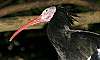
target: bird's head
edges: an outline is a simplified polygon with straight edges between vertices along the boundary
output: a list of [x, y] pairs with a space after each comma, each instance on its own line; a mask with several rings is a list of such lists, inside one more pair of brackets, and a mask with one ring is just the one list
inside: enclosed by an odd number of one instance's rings
[[44, 21], [42, 22], [46, 22], [50, 21], [56, 11], [56, 7], [54, 6], [52, 7], [47, 8], [42, 12], [41, 17], [41, 22]]
[[41, 15], [35, 19], [33, 19], [26, 24], [20, 27], [12, 36], [9, 41], [12, 41], [16, 35], [17, 35], [23, 30], [27, 29], [29, 26], [34, 25], [41, 23], [46, 23], [50, 21], [56, 11], [56, 7], [54, 6], [47, 8], [43, 11]]

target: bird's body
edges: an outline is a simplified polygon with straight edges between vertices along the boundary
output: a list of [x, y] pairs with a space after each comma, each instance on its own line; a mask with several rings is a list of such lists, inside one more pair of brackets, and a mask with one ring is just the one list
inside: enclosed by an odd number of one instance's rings
[[[93, 32], [78, 30], [72, 30], [71, 27], [72, 22], [73, 24], [73, 19], [72, 17], [66, 9], [65, 7], [58, 7], [52, 6], [54, 7], [50, 7], [44, 10], [42, 14], [41, 13], [40, 19], [36, 19], [38, 20], [40, 20], [36, 22], [36, 20], [35, 21], [34, 23], [34, 21], [30, 22], [32, 24], [26, 24], [24, 27], [24, 28], [23, 27], [18, 30], [15, 33], [11, 38], [10, 41], [21, 31], [28, 27], [29, 26], [33, 24], [37, 24], [35, 23], [39, 22], [37, 23], [41, 22], [39, 23], [44, 22], [48, 22], [47, 33], [49, 39], [52, 44], [55, 48], [59, 56], [59, 60], [87, 60], [89, 57], [90, 56], [92, 55], [94, 51], [100, 47], [100, 43], [99, 45], [100, 41], [99, 42], [100, 38], [100, 34], [95, 33]], [[42, 18], [41, 20], [41, 15], [42, 17]]]
[[[60, 8], [59, 6], [59, 10], [58, 8], [55, 14], [49, 23], [48, 22], [47, 34], [51, 42], [56, 49], [57, 53], [58, 51], [58, 55], [59, 55], [61, 60], [87, 60], [90, 54], [91, 55], [92, 53], [90, 52], [94, 52], [90, 50], [93, 49], [92, 50], [94, 49], [95, 51], [96, 47], [96, 45], [91, 45], [92, 43], [94, 44], [98, 44], [93, 42], [92, 42], [94, 38], [96, 34], [83, 31], [79, 30], [80, 31], [74, 30], [73, 31], [70, 29], [72, 21], [72, 17], [69, 17], [69, 15], [66, 15], [69, 13], [65, 10], [63, 9], [65, 8]], [[84, 56], [86, 55], [81, 53], [86, 53], [86, 50], [84, 49], [84, 44], [85, 43], [87, 44], [87, 47], [92, 48], [90, 49], [88, 49], [88, 55], [86, 56]], [[83, 45], [83, 46], [80, 46], [80, 43], [83, 41], [84, 43], [81, 45]], [[83, 51], [81, 52], [82, 47], [85, 51]], [[89, 47], [91, 46], [95, 47], [95, 48]], [[98, 38], [100, 37], [99, 34], [97, 38]], [[88, 44], [89, 42], [91, 44]], [[94, 36], [90, 36], [93, 35], [94, 35]]]
[[72, 17], [68, 15], [68, 13], [65, 9], [64, 7], [57, 7], [59, 8], [55, 10], [57, 10], [55, 14], [51, 20], [48, 24], [47, 30], [47, 34], [51, 42], [55, 48], [57, 52], [60, 57], [59, 59], [62, 60], [87, 60], [89, 57], [90, 56], [92, 55], [95, 50], [96, 52], [97, 46], [100, 46], [99, 42], [100, 43], [99, 39], [100, 41], [100, 34], [95, 33], [93, 32], [78, 30], [73, 30], [69, 29], [71, 28], [71, 23], [73, 22]]

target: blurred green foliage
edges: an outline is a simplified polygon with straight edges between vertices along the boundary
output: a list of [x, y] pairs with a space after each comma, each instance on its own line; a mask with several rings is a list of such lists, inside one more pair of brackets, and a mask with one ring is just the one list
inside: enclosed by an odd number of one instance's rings
[[96, 0], [96, 3], [100, 5], [100, 0]]

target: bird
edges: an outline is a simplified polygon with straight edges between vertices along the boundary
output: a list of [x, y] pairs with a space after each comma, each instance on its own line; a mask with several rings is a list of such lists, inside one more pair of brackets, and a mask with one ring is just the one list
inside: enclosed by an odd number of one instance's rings
[[[41, 23], [47, 23], [47, 35], [49, 39], [49, 40], [54, 47], [57, 52], [58, 56], [58, 60], [96, 60], [96, 59], [91, 58], [95, 56], [93, 55], [98, 56], [100, 55], [96, 55], [99, 53], [97, 52], [98, 53], [94, 53], [99, 50], [100, 46], [100, 34], [94, 32], [79, 30], [72, 29], [73, 20], [74, 21], [76, 20], [72, 17], [75, 16], [77, 15], [75, 15], [69, 11], [66, 7], [62, 6], [52, 6], [47, 8], [41, 13], [41, 14], [38, 18], [30, 20], [28, 23], [20, 27], [12, 36], [9, 41], [11, 42], [15, 37], [17, 35], [23, 30], [27, 29], [29, 26], [34, 25]], [[100, 58], [98, 59], [99, 60], [100, 60]]]

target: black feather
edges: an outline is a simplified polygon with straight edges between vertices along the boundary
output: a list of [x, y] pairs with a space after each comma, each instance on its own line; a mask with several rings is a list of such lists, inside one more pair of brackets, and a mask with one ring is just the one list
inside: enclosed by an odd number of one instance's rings
[[67, 8], [63, 7], [59, 6], [61, 7], [57, 7], [57, 10], [55, 14], [52, 19], [48, 24], [47, 30], [47, 34], [49, 38], [51, 43], [52, 43], [55, 48], [57, 52], [60, 57], [59, 59], [62, 60], [87, 60], [87, 58], [93, 54], [96, 49], [100, 47], [100, 43], [99, 45], [100, 41], [99, 42], [100, 38], [100, 34], [95, 33], [93, 32], [78, 30], [71, 30], [70, 27], [71, 29], [71, 24], [73, 24], [73, 19], [71, 14], [69, 14], [69, 12], [65, 9]]

